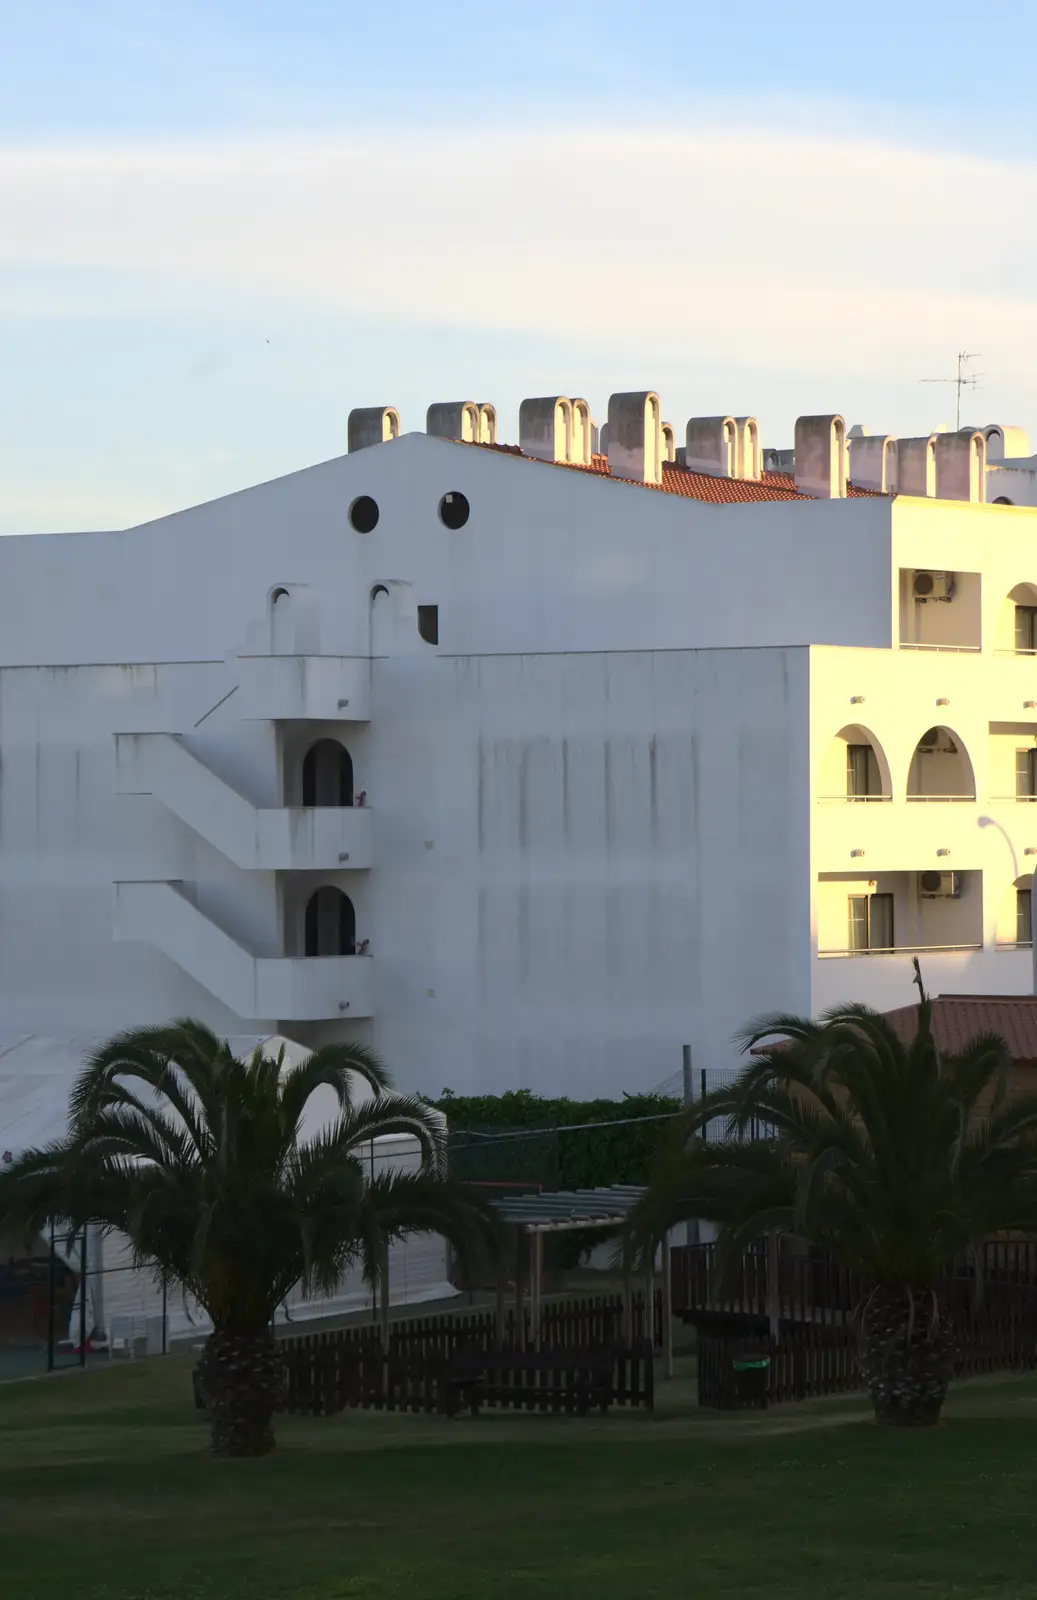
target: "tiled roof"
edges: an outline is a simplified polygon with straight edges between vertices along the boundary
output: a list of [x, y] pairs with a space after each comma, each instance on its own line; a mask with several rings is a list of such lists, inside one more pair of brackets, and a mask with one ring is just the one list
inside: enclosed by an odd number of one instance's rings
[[[981, 1033], [995, 1033], [1003, 1039], [1017, 1065], [1037, 1066], [1037, 995], [1003, 996], [947, 994], [936, 997], [932, 1002], [933, 1032], [937, 1047], [942, 1051], [953, 1054], [961, 1051]], [[917, 1005], [910, 1005], [887, 1012], [886, 1016], [900, 1037], [907, 1041], [914, 1037], [917, 1026]]]
[[[800, 500], [814, 498], [798, 492], [792, 474], [774, 472], [765, 473], [759, 481], [731, 479], [687, 470], [675, 463], [663, 463], [663, 480], [661, 485], [637, 483], [639, 487], [718, 505], [724, 504]], [[484, 445], [478, 447], [494, 450], [544, 465], [553, 465], [598, 476], [614, 478], [618, 482], [634, 483], [638, 481], [611, 474], [607, 455], [594, 455], [589, 465], [570, 463], [546, 463], [525, 455], [521, 448], [515, 445]], [[880, 491], [858, 488], [850, 484], [848, 498], [881, 496]]]

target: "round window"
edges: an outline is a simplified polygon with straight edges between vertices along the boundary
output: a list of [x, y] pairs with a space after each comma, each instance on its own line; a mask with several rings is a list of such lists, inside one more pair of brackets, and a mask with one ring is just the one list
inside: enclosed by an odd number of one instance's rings
[[444, 495], [440, 502], [438, 510], [440, 518], [446, 527], [452, 530], [460, 529], [467, 523], [470, 513], [470, 508], [468, 500], [462, 493], [455, 491]]
[[376, 526], [379, 519], [379, 509], [376, 501], [369, 496], [364, 495], [353, 501], [349, 509], [349, 519], [352, 526], [359, 533], [370, 533]]

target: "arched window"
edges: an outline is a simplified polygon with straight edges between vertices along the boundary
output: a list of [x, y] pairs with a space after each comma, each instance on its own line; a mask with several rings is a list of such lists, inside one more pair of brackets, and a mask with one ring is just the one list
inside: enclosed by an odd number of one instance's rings
[[353, 764], [348, 751], [335, 739], [322, 739], [312, 746], [304, 758], [302, 770], [302, 805], [308, 807], [331, 807], [352, 806], [354, 802], [354, 785]]
[[348, 896], [334, 886], [323, 886], [313, 894], [307, 904], [305, 914], [305, 940], [304, 951], [306, 957], [336, 957], [354, 955], [356, 948], [356, 928], [354, 907]]

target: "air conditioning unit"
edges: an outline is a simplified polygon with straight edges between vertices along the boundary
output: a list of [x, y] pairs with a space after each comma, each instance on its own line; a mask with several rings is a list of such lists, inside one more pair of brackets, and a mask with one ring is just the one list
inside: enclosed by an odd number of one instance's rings
[[955, 581], [953, 573], [942, 571], [915, 571], [913, 578], [913, 594], [916, 601], [920, 602], [941, 601], [950, 602], [955, 594]]
[[918, 876], [918, 889], [921, 898], [959, 898], [961, 891], [960, 874], [953, 872], [945, 872], [933, 870], [920, 872]]
[[926, 755], [938, 753], [954, 755], [958, 753], [957, 747], [952, 739], [939, 728], [932, 728], [925, 733], [918, 742], [917, 753]]

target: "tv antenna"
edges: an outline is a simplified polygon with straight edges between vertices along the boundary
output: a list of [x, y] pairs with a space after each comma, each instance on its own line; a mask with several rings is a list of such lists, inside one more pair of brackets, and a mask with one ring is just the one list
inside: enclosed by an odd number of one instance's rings
[[956, 431], [960, 431], [961, 397], [963, 388], [978, 388], [983, 374], [966, 375], [968, 364], [978, 358], [979, 353], [962, 351], [957, 354], [956, 376], [952, 378], [930, 378], [919, 380], [924, 383], [935, 384], [953, 384], [956, 388]]

